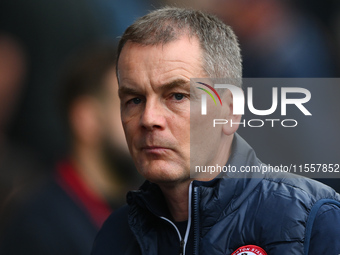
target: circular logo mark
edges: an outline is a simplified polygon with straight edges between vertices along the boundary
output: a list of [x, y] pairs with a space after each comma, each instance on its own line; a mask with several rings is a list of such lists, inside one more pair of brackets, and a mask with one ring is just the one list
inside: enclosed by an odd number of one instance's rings
[[267, 254], [261, 247], [253, 245], [245, 245], [247, 246], [243, 246], [234, 251], [231, 255], [267, 255]]

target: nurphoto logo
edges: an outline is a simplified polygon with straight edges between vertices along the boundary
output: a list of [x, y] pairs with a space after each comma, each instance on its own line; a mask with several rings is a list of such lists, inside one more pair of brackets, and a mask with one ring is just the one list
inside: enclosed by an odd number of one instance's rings
[[[299, 87], [281, 87], [280, 90], [276, 87], [272, 87], [271, 96], [271, 107], [267, 109], [256, 109], [254, 105], [253, 91], [253, 87], [247, 87], [247, 99], [241, 87], [229, 84], [214, 84], [214, 87], [202, 82], [195, 82], [197, 83], [206, 87], [207, 88], [197, 87], [196, 88], [204, 91], [211, 97], [217, 107], [217, 103], [213, 94], [208, 89], [212, 91], [218, 99], [220, 103], [220, 107], [223, 107], [223, 103], [219, 94], [216, 89], [223, 92], [219, 93], [223, 95], [225, 89], [229, 90], [232, 95], [233, 105], [233, 115], [244, 115], [246, 105], [248, 108], [249, 112], [257, 116], [267, 116], [273, 114], [278, 108], [278, 100], [280, 97], [280, 112], [281, 116], [287, 116], [287, 105], [293, 105], [302, 112], [303, 115], [308, 116], [312, 116], [311, 112], [303, 105], [311, 100], [311, 94], [309, 90]], [[217, 125], [224, 125], [229, 123], [231, 125], [240, 125], [252, 127], [262, 127], [267, 123], [274, 127], [277, 122], [281, 123], [281, 127], [294, 127], [298, 125], [298, 121], [295, 119], [272, 119], [268, 118], [264, 119], [257, 118], [257, 119], [244, 120], [240, 122], [232, 122], [232, 120], [224, 119], [214, 119], [212, 124], [214, 128]], [[201, 94], [201, 115], [207, 115], [207, 98], [206, 94]], [[298, 95], [300, 98], [290, 98], [290, 95]]]

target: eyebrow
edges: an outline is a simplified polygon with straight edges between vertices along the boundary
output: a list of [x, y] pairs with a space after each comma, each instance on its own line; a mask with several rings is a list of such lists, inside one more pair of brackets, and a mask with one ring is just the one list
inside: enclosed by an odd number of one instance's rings
[[[164, 90], [170, 90], [174, 88], [180, 87], [183, 88], [187, 86], [189, 83], [190, 85], [190, 81], [189, 81], [182, 79], [176, 79], [172, 81], [161, 86], [161, 89]], [[189, 87], [190, 89], [190, 86]]]
[[136, 95], [140, 94], [137, 90], [132, 87], [119, 87], [118, 92], [120, 98], [123, 95]]
[[[190, 84], [190, 81], [189, 81], [182, 79], [176, 79], [172, 81], [171, 81], [160, 86], [159, 89], [165, 91], [170, 90], [174, 88], [180, 87], [183, 88]], [[121, 86], [119, 89], [119, 96], [126, 95], [138, 95], [140, 94], [139, 90], [138, 90], [133, 87], [129, 87]], [[190, 89], [190, 86], [189, 87]]]

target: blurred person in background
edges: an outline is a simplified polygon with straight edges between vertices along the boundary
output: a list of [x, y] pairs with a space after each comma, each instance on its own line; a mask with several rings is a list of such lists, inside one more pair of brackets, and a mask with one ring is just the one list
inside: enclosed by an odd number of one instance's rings
[[19, 39], [22, 43], [27, 53], [27, 64], [29, 68], [25, 82], [25, 88], [16, 114], [13, 119], [10, 135], [30, 147], [31, 150], [37, 152], [47, 167], [44, 169], [51, 169], [64, 152], [67, 146], [64, 139], [65, 133], [62, 127], [62, 121], [58, 114], [58, 106], [55, 98], [59, 85], [58, 81], [60, 70], [68, 56], [89, 43], [99, 40], [115, 40], [126, 28], [130, 23], [138, 17], [145, 14], [149, 10], [154, 8], [154, 0], [127, 0], [123, 2], [119, 1], [95, 0], [33, 0], [29, 1], [23, 0], [0, 0], [0, 28]]
[[34, 155], [26, 148], [21, 144], [11, 139], [8, 135], [10, 124], [13, 116], [16, 111], [17, 105], [22, 91], [25, 78], [26, 68], [26, 61], [23, 49], [19, 43], [12, 37], [4, 33], [0, 33], [0, 232], [5, 224], [14, 205], [20, 199], [24, 199], [22, 191], [35, 183], [41, 174], [41, 167]]
[[42, 254], [46, 255], [59, 254], [89, 254], [95, 235], [108, 215], [123, 202], [126, 191], [136, 185], [135, 169], [128, 155], [119, 115], [119, 101], [117, 92], [118, 88], [115, 71], [115, 47], [107, 45], [98, 44], [83, 51], [69, 63], [63, 82], [62, 96], [61, 100], [64, 118], [70, 134], [70, 148], [69, 155], [58, 164], [54, 173], [28, 201], [23, 204], [7, 229], [0, 250], [0, 254]]
[[222, 1], [215, 0], [204, 2], [203, 8], [208, 10], [232, 26], [239, 36], [241, 46], [242, 46], [244, 58], [244, 77], [333, 77], [336, 73], [335, 62], [330, 51], [330, 42], [319, 24], [312, 18], [299, 11], [290, 1], [272, 0], [260, 0], [256, 1], [244, 0], [234, 0]]

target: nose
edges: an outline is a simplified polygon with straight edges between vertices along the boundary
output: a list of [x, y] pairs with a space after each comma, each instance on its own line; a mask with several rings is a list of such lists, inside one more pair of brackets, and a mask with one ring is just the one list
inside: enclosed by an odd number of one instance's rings
[[144, 110], [141, 117], [141, 126], [146, 129], [146, 130], [151, 131], [155, 129], [164, 129], [166, 124], [165, 109], [165, 108], [160, 101], [159, 103], [157, 100], [150, 100], [146, 102]]

